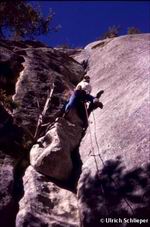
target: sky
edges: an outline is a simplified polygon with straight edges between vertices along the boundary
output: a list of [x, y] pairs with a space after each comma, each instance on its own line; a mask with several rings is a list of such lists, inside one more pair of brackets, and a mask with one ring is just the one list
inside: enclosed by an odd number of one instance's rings
[[120, 35], [124, 35], [127, 34], [127, 28], [133, 26], [139, 28], [142, 33], [146, 33], [150, 32], [150, 2], [146, 1], [128, 1], [33, 1], [35, 2], [30, 1], [31, 4], [35, 4], [38, 2], [44, 15], [48, 13], [50, 7], [55, 13], [53, 20], [53, 25], [62, 25], [58, 32], [53, 32], [47, 36], [40, 36], [39, 40], [46, 43], [50, 46], [57, 46], [63, 44], [68, 44], [72, 47], [84, 47], [89, 43], [95, 41], [99, 37], [106, 31], [108, 30], [108, 27], [115, 25], [120, 27]]

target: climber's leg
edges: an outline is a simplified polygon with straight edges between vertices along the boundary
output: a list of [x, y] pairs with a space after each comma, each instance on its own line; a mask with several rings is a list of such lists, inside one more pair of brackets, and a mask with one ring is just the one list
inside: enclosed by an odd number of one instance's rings
[[95, 100], [97, 101], [93, 100], [95, 101], [91, 103], [90, 104], [88, 108], [88, 117], [92, 111], [98, 108], [104, 109], [103, 108], [103, 103], [98, 100], [99, 101]]
[[65, 112], [63, 116], [64, 117], [66, 117], [70, 110], [70, 109], [74, 108], [77, 104], [79, 95], [77, 91], [75, 91], [71, 96], [69, 99], [69, 100], [65, 107]]
[[71, 95], [71, 96], [69, 100], [65, 107], [65, 112], [67, 112], [72, 108], [75, 106], [76, 100], [76, 95], [75, 94]]
[[77, 109], [78, 115], [82, 121], [83, 122], [82, 126], [83, 128], [87, 128], [88, 124], [88, 120], [87, 113], [86, 111], [88, 111], [84, 108], [86, 107], [86, 103], [82, 102], [81, 102], [77, 104]]
[[94, 102], [92, 101], [96, 98], [95, 97], [89, 94], [86, 94], [85, 98], [87, 101]]

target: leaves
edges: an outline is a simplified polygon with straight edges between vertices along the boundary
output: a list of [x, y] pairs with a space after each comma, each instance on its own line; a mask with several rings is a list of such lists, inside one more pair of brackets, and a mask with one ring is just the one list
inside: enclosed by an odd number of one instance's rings
[[129, 27], [127, 31], [127, 34], [140, 34], [141, 32], [138, 28], [134, 27]]
[[108, 30], [109, 31], [107, 31], [103, 34], [102, 39], [110, 38], [114, 38], [118, 36], [119, 34], [120, 26], [112, 25], [114, 26], [109, 27]]
[[54, 13], [50, 9], [48, 16], [43, 16], [38, 8], [32, 6], [24, 0], [14, 0], [16, 1], [1, 2], [0, 5], [0, 38], [8, 38], [8, 33], [10, 34], [10, 38], [15, 40], [28, 38], [33, 39], [36, 35], [46, 34], [50, 31], [54, 29], [50, 27], [50, 25], [54, 15]]

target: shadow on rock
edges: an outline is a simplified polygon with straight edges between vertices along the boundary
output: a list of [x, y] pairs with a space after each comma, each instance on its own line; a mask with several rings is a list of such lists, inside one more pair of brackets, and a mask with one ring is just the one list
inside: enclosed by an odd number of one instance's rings
[[71, 156], [73, 164], [73, 168], [71, 176], [68, 183], [69, 187], [68, 188], [72, 191], [76, 193], [77, 192], [76, 188], [77, 190], [77, 184], [80, 177], [81, 172], [82, 168], [82, 163], [79, 151], [79, 147], [77, 148], [72, 152]]
[[[105, 165], [101, 171], [97, 171], [94, 177], [92, 177], [90, 171], [85, 172], [81, 177], [79, 184], [78, 196], [80, 205], [80, 209], [81, 221], [83, 225], [87, 227], [94, 226], [108, 226], [108, 223], [100, 224], [100, 218], [123, 218], [135, 218], [132, 223], [126, 224], [125, 226], [137, 226], [137, 223], [135, 219], [148, 219], [150, 211], [150, 163], [146, 165], [143, 168], [141, 167], [127, 171], [124, 166], [122, 162], [120, 156], [115, 160], [110, 160], [105, 162]], [[124, 226], [123, 224], [112, 224], [111, 222], [111, 226]], [[148, 226], [149, 224], [145, 222], [144, 226]]]

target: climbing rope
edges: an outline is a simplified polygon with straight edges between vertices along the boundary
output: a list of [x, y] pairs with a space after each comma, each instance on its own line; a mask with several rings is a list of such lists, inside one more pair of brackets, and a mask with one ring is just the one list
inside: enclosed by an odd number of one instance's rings
[[[93, 154], [94, 159], [97, 171], [98, 173], [99, 171], [98, 164], [96, 159], [96, 155], [94, 151], [94, 147], [92, 139], [92, 135], [89, 122], [88, 121], [88, 114], [86, 104], [84, 104], [86, 113], [87, 120], [89, 127], [90, 136], [91, 144], [91, 148], [92, 148], [89, 154], [92, 152]], [[106, 196], [105, 195], [105, 191], [102, 184], [100, 184], [101, 188], [102, 194], [105, 200], [105, 204], [108, 204], [107, 203]], [[106, 212], [108, 217], [109, 217], [111, 212], [110, 211], [108, 206], [106, 205]]]
[[98, 164], [96, 158], [95, 152], [94, 151], [94, 147], [92, 139], [92, 134], [90, 129], [90, 125], [88, 119], [88, 115], [86, 103], [84, 103], [85, 110], [86, 114], [86, 117], [87, 123], [89, 127], [90, 136], [91, 144], [91, 149], [92, 147], [91, 151], [93, 151], [93, 157], [94, 155], [95, 164], [98, 172], [99, 168], [98, 170]]
[[97, 147], [98, 151], [98, 155], [103, 165], [105, 166], [105, 164], [102, 157], [100, 153], [100, 150], [97, 138], [96, 131], [96, 122], [95, 117], [93, 112], [92, 112], [94, 123], [94, 135]]
[[[92, 112], [94, 124], [94, 135], [98, 151], [98, 156], [100, 159], [104, 167], [106, 167], [106, 166], [100, 153], [100, 150], [97, 137], [96, 132], [96, 120], [93, 112]], [[127, 199], [123, 196], [123, 198], [125, 202], [130, 209], [133, 215], [134, 215], [134, 211], [131, 205]], [[118, 183], [113, 179], [112, 178], [113, 184], [114, 182], [115, 187], [120, 187], [120, 184]]]

